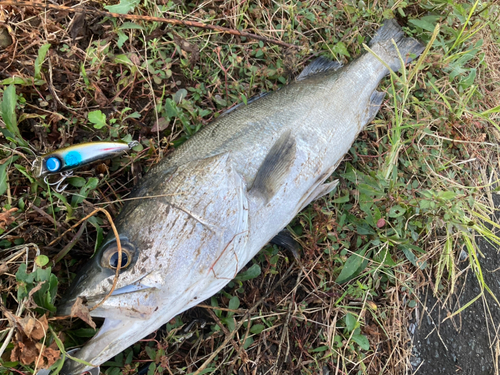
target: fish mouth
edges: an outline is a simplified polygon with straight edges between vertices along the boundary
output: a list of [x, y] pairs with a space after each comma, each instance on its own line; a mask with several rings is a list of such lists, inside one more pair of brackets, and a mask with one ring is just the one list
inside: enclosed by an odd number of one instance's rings
[[[92, 373], [97, 373], [98, 364], [102, 363], [109, 359], [109, 352], [117, 352], [114, 345], [132, 340], [131, 336], [132, 332], [138, 334], [138, 330], [143, 327], [132, 320], [115, 320], [107, 318], [97, 334], [90, 341], [87, 345], [71, 354], [72, 359], [67, 356], [59, 375], [76, 375], [88, 371]], [[75, 358], [80, 361], [72, 360]], [[127, 344], [122, 350], [128, 346]]]
[[[109, 293], [102, 293], [97, 295], [89, 296], [69, 296], [63, 299], [59, 305], [57, 311], [58, 315], [70, 315], [72, 307], [76, 301], [78, 297], [84, 298], [84, 303], [87, 307], [91, 308], [107, 297]], [[157, 289], [148, 285], [142, 284], [140, 281], [148, 276], [146, 275], [136, 282], [132, 284], [126, 285], [120, 288], [114, 290], [109, 296], [109, 298], [114, 297], [121, 295], [134, 293], [147, 291], [149, 289]]]

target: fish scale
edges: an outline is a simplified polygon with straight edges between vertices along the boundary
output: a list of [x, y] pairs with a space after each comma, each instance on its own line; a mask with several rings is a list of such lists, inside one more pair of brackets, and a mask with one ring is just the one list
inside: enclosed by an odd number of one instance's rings
[[[155, 330], [178, 314], [210, 297], [230, 281], [262, 247], [281, 231], [305, 205], [334, 189], [337, 181], [326, 182], [365, 125], [372, 120], [380, 108], [384, 95], [376, 91], [380, 81], [390, 71], [375, 56], [366, 53], [346, 66], [320, 59], [310, 65], [293, 83], [230, 111], [200, 131], [151, 170], [132, 194], [135, 199], [127, 201], [115, 223], [127, 258], [133, 260], [121, 270], [117, 290], [91, 315], [106, 318], [98, 333], [74, 356], [97, 366]], [[95, 257], [80, 271], [58, 310], [58, 314], [68, 314], [77, 297], [85, 297], [91, 306], [100, 301], [108, 291], [116, 272], [108, 261], [117, 253], [116, 240], [111, 232]], [[408, 54], [418, 55], [424, 48], [418, 41], [405, 37], [395, 20], [384, 22], [370, 44], [373, 51], [393, 70], [400, 70], [400, 60], [392, 40], [397, 44], [401, 56], [409, 61]], [[76, 374], [91, 368], [73, 361], [66, 361], [61, 374]]]

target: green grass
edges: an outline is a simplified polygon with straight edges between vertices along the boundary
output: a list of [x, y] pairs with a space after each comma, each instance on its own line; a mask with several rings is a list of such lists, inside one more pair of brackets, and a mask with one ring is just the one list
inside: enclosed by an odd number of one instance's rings
[[[32, 10], [37, 27], [26, 20], [14, 28], [19, 54], [9, 71], [17, 73], [0, 83], [3, 144], [0, 150], [0, 203], [4, 209], [18, 208], [0, 229], [1, 258], [12, 257], [2, 278], [2, 309], [20, 317], [40, 317], [48, 311], [49, 328], [40, 343], [59, 351], [83, 343], [96, 332], [81, 321], [51, 320], [57, 296], [64, 292], [77, 268], [92, 254], [110, 225], [102, 214], [90, 219], [83, 235], [76, 229], [55, 245], [46, 245], [97, 206], [116, 215], [130, 190], [141, 174], [229, 107], [290, 82], [316, 55], [347, 62], [365, 51], [367, 41], [385, 18], [396, 17], [408, 32], [428, 46], [418, 61], [384, 80], [380, 88], [388, 93], [379, 115], [359, 137], [334, 175], [342, 181], [335, 192], [306, 208], [288, 227], [304, 248], [299, 261], [271, 245], [262, 250], [239, 276], [208, 302], [175, 318], [152, 339], [137, 343], [102, 368], [107, 374], [129, 374], [149, 364], [149, 373], [195, 373], [214, 352], [204, 371], [223, 374], [233, 370], [251, 371], [255, 366], [276, 373], [318, 373], [324, 368], [345, 373], [403, 373], [408, 353], [406, 324], [419, 299], [418, 287], [432, 280], [434, 293], [445, 296], [455, 291], [458, 257], [463, 248], [482, 288], [476, 300], [491, 292], [483, 280], [476, 236], [500, 245], [489, 202], [481, 197], [495, 192], [496, 180], [487, 175], [497, 167], [499, 104], [498, 69], [500, 35], [498, 4], [486, 1], [410, 1], [272, 2], [229, 2], [215, 4], [142, 1], [120, 3], [134, 14], [189, 19], [252, 32], [303, 47], [297, 51], [195, 28], [174, 27], [146, 21], [133, 22], [87, 14], [88, 29], [75, 25], [76, 43], [65, 33], [71, 17], [56, 17], [54, 11]], [[32, 147], [40, 154], [67, 144], [96, 140], [140, 139], [141, 147], [104, 165], [79, 171], [64, 194], [56, 193], [30, 175], [31, 154], [19, 146]], [[10, 336], [9, 320], [3, 322], [0, 342], [7, 342], [2, 359], [7, 374], [32, 372], [35, 364], [9, 360], [17, 336]], [[209, 324], [184, 330], [194, 318], [203, 318]], [[61, 30], [58, 38], [36, 30]], [[93, 5], [102, 10], [113, 3], [100, 1]], [[57, 256], [60, 249], [72, 249], [66, 257]], [[38, 244], [45, 261], [30, 242]], [[42, 289], [32, 292], [45, 279]], [[458, 315], [467, 305], [453, 312]]]

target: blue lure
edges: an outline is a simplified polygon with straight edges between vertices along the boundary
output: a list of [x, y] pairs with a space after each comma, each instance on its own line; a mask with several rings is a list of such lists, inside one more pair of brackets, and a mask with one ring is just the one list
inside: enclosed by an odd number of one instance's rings
[[[72, 175], [74, 169], [90, 164], [96, 161], [113, 158], [131, 149], [139, 144], [136, 140], [130, 143], [120, 142], [91, 142], [79, 144], [56, 150], [38, 157], [33, 161], [33, 171], [36, 178], [44, 177], [44, 181], [50, 185], [56, 185], [56, 191], [60, 192], [64, 190], [68, 185], [60, 186], [64, 179]], [[58, 172], [62, 177], [59, 181], [52, 183], [48, 183], [48, 175], [57, 174]]]

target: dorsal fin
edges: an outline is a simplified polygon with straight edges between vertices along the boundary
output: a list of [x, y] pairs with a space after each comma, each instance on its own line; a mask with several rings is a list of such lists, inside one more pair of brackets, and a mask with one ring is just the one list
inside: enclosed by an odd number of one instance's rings
[[273, 197], [284, 182], [294, 162], [296, 154], [296, 143], [289, 130], [284, 133], [275, 143], [270, 150], [259, 169], [251, 189], [251, 193], [257, 193], [263, 197], [266, 203]]
[[341, 68], [342, 64], [336, 61], [332, 61], [324, 57], [319, 57], [307, 66], [296, 79], [298, 81], [305, 79], [316, 74], [331, 70], [337, 70]]
[[220, 118], [223, 116], [225, 116], [230, 113], [234, 111], [239, 108], [244, 107], [242, 106], [248, 105], [257, 100], [260, 99], [269, 94], [269, 92], [263, 92], [259, 94], [257, 94], [248, 99], [247, 100], [246, 105], [244, 102], [238, 103], [238, 104], [222, 113], [218, 118]]

